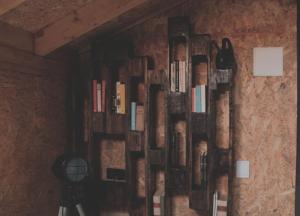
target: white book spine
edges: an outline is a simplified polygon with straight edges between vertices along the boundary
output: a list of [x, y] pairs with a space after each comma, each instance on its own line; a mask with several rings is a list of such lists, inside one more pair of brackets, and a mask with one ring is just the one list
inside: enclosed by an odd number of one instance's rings
[[170, 79], [171, 85], [171, 92], [175, 92], [175, 64], [173, 61], [171, 64], [171, 81]]
[[101, 84], [99, 83], [97, 83], [97, 112], [101, 112]]
[[120, 82], [117, 82], [116, 85], [116, 113], [120, 113]]
[[186, 66], [185, 61], [182, 61], [182, 69], [183, 73], [182, 71], [183, 75], [183, 81], [182, 79], [183, 87], [183, 92], [186, 92]]
[[201, 110], [202, 112], [206, 112], [206, 87], [205, 85], [201, 85]]

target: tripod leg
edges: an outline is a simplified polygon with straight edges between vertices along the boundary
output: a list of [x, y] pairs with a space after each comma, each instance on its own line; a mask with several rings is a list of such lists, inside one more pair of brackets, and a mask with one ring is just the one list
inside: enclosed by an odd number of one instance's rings
[[58, 216], [68, 216], [68, 208], [64, 206], [60, 206], [59, 209], [59, 211]]
[[76, 208], [80, 216], [86, 216], [86, 215], [81, 204], [82, 203], [78, 203], [77, 205], [76, 203]]

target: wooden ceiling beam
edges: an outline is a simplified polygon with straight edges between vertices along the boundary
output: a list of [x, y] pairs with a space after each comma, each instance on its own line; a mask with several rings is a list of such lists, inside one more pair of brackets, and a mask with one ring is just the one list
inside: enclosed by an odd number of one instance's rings
[[15, 8], [24, 2], [26, 0], [0, 0], [0, 16], [13, 9], [14, 8]]
[[33, 34], [29, 32], [23, 30], [12, 26], [6, 23], [4, 23], [0, 21], [0, 44], [12, 47], [30, 52], [34, 52], [34, 43], [33, 45], [34, 39]]
[[66, 16], [54, 23], [48, 26], [42, 30], [36, 35], [35, 42], [35, 53], [42, 56], [46, 55], [60, 47], [70, 42], [76, 38], [80, 37], [96, 28], [136, 7], [140, 6], [150, 0], [96, 0]]

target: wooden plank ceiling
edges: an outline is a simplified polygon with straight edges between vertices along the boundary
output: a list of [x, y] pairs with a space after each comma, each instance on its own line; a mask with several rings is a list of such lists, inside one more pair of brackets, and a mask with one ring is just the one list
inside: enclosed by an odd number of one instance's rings
[[15, 8], [24, 2], [26, 0], [0, 0], [0, 16], [11, 10]]
[[31, 33], [35, 36], [34, 45], [36, 54], [44, 56], [61, 47], [72, 42], [97, 34], [109, 31], [114, 31], [128, 28], [134, 24], [142, 21], [153, 15], [185, 2], [187, 0], [112, 0], [47, 0], [0, 0], [0, 22], [5, 22], [15, 27], [20, 28]]

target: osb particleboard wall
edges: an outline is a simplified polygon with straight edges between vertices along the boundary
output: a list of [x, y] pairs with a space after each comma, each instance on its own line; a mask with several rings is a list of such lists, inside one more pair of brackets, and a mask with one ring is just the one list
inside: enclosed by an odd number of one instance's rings
[[58, 179], [51, 173], [51, 167], [56, 157], [63, 153], [65, 147], [68, 142], [67, 119], [66, 115], [67, 71], [52, 61], [41, 58], [25, 52], [2, 46], [0, 46], [0, 96], [1, 100], [0, 107], [0, 138], [1, 142], [0, 147], [0, 215], [19, 216], [28, 216], [41, 215], [48, 216], [57, 215], [60, 194], [60, 185]]
[[[210, 33], [219, 43], [223, 36], [229, 37], [233, 43], [239, 69], [235, 81], [236, 86], [234, 94], [235, 98], [236, 136], [235, 159], [244, 159], [250, 161], [251, 178], [242, 180], [235, 179], [234, 188], [234, 215], [294, 215], [296, 151], [296, 24], [296, 0], [268, 0], [264, 1], [258, 0], [244, 1], [220, 0], [207, 0], [199, 1], [193, 0], [179, 8], [152, 19], [130, 31], [135, 43], [135, 50], [137, 55], [148, 55], [154, 58], [156, 69], [163, 69], [167, 67], [167, 17], [179, 15], [189, 15], [194, 33]], [[280, 77], [252, 77], [252, 48], [260, 46], [284, 46], [284, 75]], [[194, 211], [188, 209], [188, 200], [186, 196], [173, 198], [173, 215], [197, 215]], [[220, 102], [220, 108], [226, 104], [226, 100]], [[224, 111], [218, 110], [220, 118]]]

